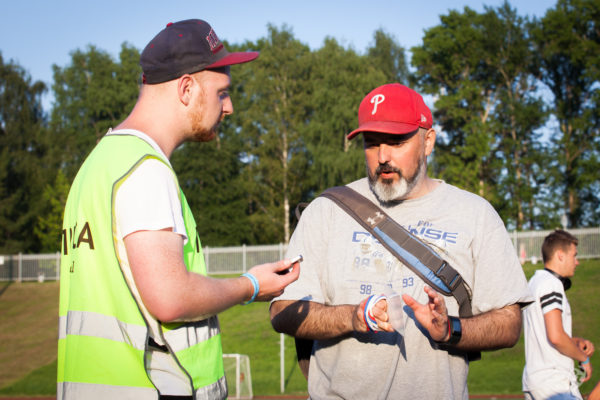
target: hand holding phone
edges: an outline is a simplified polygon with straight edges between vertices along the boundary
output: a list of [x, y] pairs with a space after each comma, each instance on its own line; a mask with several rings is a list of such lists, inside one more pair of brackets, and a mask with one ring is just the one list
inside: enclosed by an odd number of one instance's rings
[[303, 261], [303, 257], [301, 254], [291, 259], [291, 263], [292, 265], [298, 262], [302, 262]]
[[303, 261], [303, 257], [302, 255], [298, 255], [290, 260], [291, 262], [292, 267], [289, 268], [281, 271], [276, 272], [281, 275], [284, 275], [291, 271], [293, 268], [293, 264], [298, 263]]

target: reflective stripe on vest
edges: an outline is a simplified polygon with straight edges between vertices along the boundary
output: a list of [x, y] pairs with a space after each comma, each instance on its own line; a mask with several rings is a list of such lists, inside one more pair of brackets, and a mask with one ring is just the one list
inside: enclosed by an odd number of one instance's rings
[[[143, 327], [125, 323], [112, 316], [108, 316], [92, 312], [74, 311], [69, 311], [68, 316], [59, 317], [59, 339], [65, 339], [67, 335], [73, 335], [92, 336], [126, 343], [138, 350], [144, 351], [147, 340], [147, 329]], [[186, 324], [185, 329], [176, 329], [165, 332], [164, 336], [174, 352], [181, 351], [206, 341], [219, 334], [219, 327], [216, 319], [212, 317], [195, 323]], [[127, 335], [122, 334], [127, 331]]]
[[123, 400], [154, 399], [159, 400], [159, 395], [155, 388], [147, 388], [120, 386], [114, 386], [88, 383], [68, 382], [59, 382], [57, 389], [57, 399], [70, 400], [97, 400], [116, 399]]
[[167, 330], [163, 328], [163, 335], [165, 339], [170, 345], [172, 350], [177, 353], [191, 347], [208, 340], [215, 336], [220, 334], [218, 321], [216, 317], [210, 317], [210, 318], [203, 320], [186, 324], [187, 329], [177, 329]]
[[[58, 372], [58, 398], [121, 398], [154, 399], [159, 396], [146, 371], [145, 360], [149, 330], [122, 273], [115, 246], [114, 196], [120, 183], [143, 162], [155, 158], [171, 168], [148, 143], [134, 136], [112, 135], [103, 138], [82, 166], [71, 188], [67, 202], [63, 227], [63, 252], [61, 262], [61, 285], [59, 319]], [[200, 393], [203, 398], [223, 399], [227, 396], [218, 321], [216, 316], [200, 321], [187, 323], [161, 325], [164, 340], [171, 354], [190, 380], [190, 393]], [[184, 246], [184, 259], [187, 270], [206, 275], [204, 260], [193, 217], [184, 195], [179, 192], [188, 241]]]
[[[109, 399], [128, 400], [149, 399], [159, 399], [159, 393], [153, 388], [138, 388], [118, 386], [112, 386], [97, 384], [66, 382], [61, 382], [57, 388], [57, 399], [72, 400], [104, 400]], [[196, 390], [196, 399], [205, 399], [209, 400], [216, 399], [222, 399], [227, 390], [225, 378], [224, 376], [215, 383]]]
[[[118, 342], [125, 342], [137, 350], [144, 351], [146, 346], [147, 328], [131, 324], [127, 324], [114, 317], [92, 312], [78, 311], [69, 311], [67, 316], [59, 317], [59, 339], [66, 339], [67, 335], [71, 335], [92, 336]], [[122, 334], [127, 331], [127, 335]]]
[[[123, 345], [131, 346], [142, 354], [145, 350], [147, 341], [147, 331], [145, 327], [125, 323], [114, 317], [91, 312], [69, 311], [67, 317], [59, 317], [59, 343], [69, 335], [74, 337], [69, 339], [87, 344], [71, 357], [74, 365], [85, 365], [90, 359], [99, 360], [109, 354], [114, 358], [116, 353], [123, 351]], [[221, 347], [213, 345], [213, 341], [219, 338], [219, 329], [217, 317], [211, 317], [204, 320], [185, 324], [177, 329], [173, 329], [165, 332], [164, 336], [172, 351], [176, 353], [181, 365], [192, 365], [198, 362], [198, 354], [207, 359], [222, 358]], [[224, 376], [221, 367], [222, 363], [216, 363], [211, 367], [207, 365], [203, 368], [189, 368], [188, 372], [194, 383], [194, 387], [201, 387], [214, 382], [210, 378], [215, 375]], [[122, 366], [114, 366], [113, 372], [117, 372], [122, 379], [132, 379], [131, 370], [120, 371]], [[109, 339], [99, 346], [95, 344], [95, 338]], [[143, 377], [138, 377], [139, 385], [145, 386]], [[77, 376], [81, 376], [83, 372], [77, 370]]]

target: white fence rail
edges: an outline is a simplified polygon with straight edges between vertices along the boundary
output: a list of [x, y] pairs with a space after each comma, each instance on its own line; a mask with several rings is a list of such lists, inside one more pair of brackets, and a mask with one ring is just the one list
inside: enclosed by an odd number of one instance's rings
[[60, 252], [48, 254], [28, 254], [6, 255], [0, 255], [0, 281], [32, 281], [57, 280], [59, 276], [60, 256]]
[[[545, 231], [529, 231], [517, 232], [515, 231], [511, 233], [513, 244], [521, 260], [534, 262], [542, 260], [541, 248], [544, 238], [553, 231], [547, 230]], [[579, 259], [600, 258], [600, 226], [593, 228], [571, 229], [568, 232], [572, 234], [578, 239], [577, 254]]]
[[[284, 256], [287, 246], [281, 243], [273, 245], [239, 246], [233, 247], [203, 247], [208, 274], [241, 274], [255, 265], [279, 260]], [[34, 281], [57, 280], [59, 276], [60, 253], [50, 254], [33, 254], [0, 255], [0, 281]], [[515, 248], [520, 258], [524, 261], [541, 261], [541, 247], [544, 237], [553, 231], [546, 231], [527, 231], [510, 233]], [[595, 228], [573, 229], [568, 231], [578, 238], [578, 259], [600, 258], [600, 227]]]

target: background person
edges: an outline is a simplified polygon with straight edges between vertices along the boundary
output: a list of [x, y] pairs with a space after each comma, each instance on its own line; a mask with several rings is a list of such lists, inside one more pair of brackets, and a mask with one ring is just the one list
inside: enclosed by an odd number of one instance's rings
[[[464, 352], [513, 346], [519, 338], [521, 323], [520, 304], [530, 300], [525, 278], [515, 251], [501, 219], [486, 200], [427, 175], [427, 158], [433, 150], [436, 136], [430, 111], [419, 94], [401, 84], [388, 84], [374, 89], [361, 102], [358, 113], [359, 127], [348, 135], [349, 140], [362, 133], [368, 176], [347, 185], [384, 209], [388, 215], [430, 245], [460, 273], [471, 291], [474, 317], [457, 319], [457, 329], [449, 330], [449, 316], [458, 316], [458, 305], [453, 297], [445, 298], [431, 289], [411, 270], [402, 264], [350, 216], [328, 198], [319, 197], [306, 208], [290, 241], [288, 255], [300, 253], [304, 256], [302, 275], [271, 306], [271, 319], [275, 330], [300, 338], [314, 340], [308, 375], [309, 397], [316, 399], [468, 399], [467, 379], [468, 363]], [[404, 336], [394, 331], [388, 320], [386, 300], [376, 303], [373, 314], [382, 332], [370, 332], [363, 316], [365, 301], [368, 295], [384, 293], [390, 287], [404, 296]]]
[[259, 53], [229, 53], [208, 23], [201, 20], [186, 20], [169, 25], [154, 37], [141, 53], [143, 84], [135, 107], [124, 121], [100, 141], [83, 164], [72, 185], [65, 209], [59, 316], [58, 399], [225, 399], [227, 394], [217, 313], [242, 302], [269, 301], [299, 276], [299, 266], [284, 276], [276, 273], [290, 267], [289, 260], [256, 266], [240, 277], [229, 279], [208, 278], [194, 219], [169, 161], [172, 151], [185, 141], [210, 141], [215, 137], [220, 120], [234, 111], [227, 90], [230, 84], [229, 65], [252, 61]]
[[544, 269], [537, 270], [529, 282], [529, 287], [536, 301], [523, 310], [526, 362], [522, 377], [523, 390], [527, 399], [582, 399], [575, 374], [573, 360], [578, 361], [585, 371], [584, 383], [591, 377], [592, 369], [590, 358], [594, 351], [594, 345], [588, 340], [572, 336], [572, 320], [571, 309], [565, 292], [571, 285], [570, 277], [574, 275], [577, 264], [577, 248], [578, 240], [571, 234], [563, 230], [556, 230], [546, 237], [542, 245], [542, 255], [544, 263]]

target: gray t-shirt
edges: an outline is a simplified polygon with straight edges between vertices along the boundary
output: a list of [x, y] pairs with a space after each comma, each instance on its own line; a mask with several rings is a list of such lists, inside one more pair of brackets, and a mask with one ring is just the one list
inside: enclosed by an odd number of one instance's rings
[[[355, 333], [347, 337], [315, 342], [311, 359], [308, 387], [310, 398], [319, 399], [468, 399], [467, 381], [468, 363], [463, 356], [450, 355], [437, 347], [411, 315], [409, 307], [405, 307], [404, 319], [405, 325], [404, 337], [395, 332]], [[489, 203], [480, 197], [440, 181], [433, 191], [421, 197], [384, 210], [405, 228], [430, 245], [461, 274], [472, 293], [473, 313], [478, 314], [512, 304], [531, 301], [526, 280], [515, 251], [502, 221]], [[359, 224], [329, 199], [317, 198], [304, 211], [288, 247], [288, 257], [303, 254], [300, 278], [286, 289], [280, 300], [307, 300], [328, 305], [357, 304], [370, 295], [385, 293], [390, 287], [396, 292], [408, 294], [423, 304], [428, 301], [422, 280], [393, 256]], [[348, 185], [379, 205], [369, 188], [367, 179], [363, 178]], [[458, 315], [458, 305], [453, 297], [445, 297], [449, 315]]]

